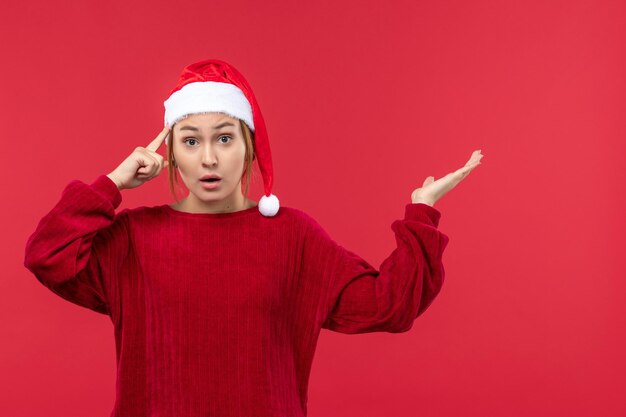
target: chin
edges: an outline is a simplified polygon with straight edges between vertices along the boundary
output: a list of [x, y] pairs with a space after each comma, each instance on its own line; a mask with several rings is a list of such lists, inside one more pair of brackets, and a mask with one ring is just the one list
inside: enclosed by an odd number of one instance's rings
[[209, 190], [202, 188], [202, 185], [195, 188], [196, 192], [193, 192], [197, 199], [203, 201], [207, 202], [212, 201], [221, 200], [231, 195], [234, 191], [234, 189], [227, 189], [220, 187], [219, 189]]

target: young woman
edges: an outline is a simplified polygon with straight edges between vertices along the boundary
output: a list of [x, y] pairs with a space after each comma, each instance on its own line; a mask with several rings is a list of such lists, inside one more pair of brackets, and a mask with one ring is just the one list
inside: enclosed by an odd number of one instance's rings
[[[137, 147], [116, 169], [88, 184], [75, 179], [66, 186], [59, 201], [43, 218], [27, 242], [24, 264], [44, 286], [65, 299], [110, 317], [114, 328], [117, 363], [117, 396], [112, 416], [306, 416], [308, 379], [318, 337], [322, 328], [347, 334], [408, 331], [440, 291], [445, 277], [442, 256], [449, 238], [437, 229], [441, 213], [432, 206], [480, 163], [481, 151], [476, 151], [465, 166], [435, 181], [431, 176], [412, 193], [403, 218], [390, 224], [398, 245], [377, 269], [333, 240], [314, 219], [299, 209], [281, 206], [272, 191], [272, 167], [266, 128], [250, 86], [237, 70], [221, 60], [206, 60], [187, 66], [165, 103], [165, 128], [145, 147]], [[179, 173], [190, 194], [170, 205], [130, 208], [115, 213], [122, 199], [122, 190], [132, 189], [159, 175], [164, 167], [169, 169], [171, 191]], [[258, 203], [246, 197], [253, 161], [257, 160], [266, 191]], [[167, 160], [156, 152], [165, 141]]]

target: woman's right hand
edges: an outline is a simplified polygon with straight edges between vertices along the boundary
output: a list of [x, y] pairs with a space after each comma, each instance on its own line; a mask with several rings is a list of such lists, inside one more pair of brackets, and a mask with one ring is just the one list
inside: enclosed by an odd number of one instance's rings
[[159, 175], [162, 169], [168, 165], [168, 161], [164, 161], [164, 158], [156, 152], [167, 136], [170, 132], [169, 126], [165, 126], [156, 138], [145, 148], [140, 146], [135, 149], [116, 169], [107, 175], [117, 186], [119, 190], [126, 189], [131, 189], [139, 186], [143, 184], [147, 181]]

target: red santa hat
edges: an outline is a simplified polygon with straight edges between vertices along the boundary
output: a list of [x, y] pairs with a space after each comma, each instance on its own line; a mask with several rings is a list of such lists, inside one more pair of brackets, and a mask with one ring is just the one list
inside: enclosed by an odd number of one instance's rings
[[222, 112], [245, 122], [254, 134], [254, 145], [256, 157], [264, 182], [264, 194], [259, 201], [258, 208], [261, 214], [268, 217], [274, 216], [278, 211], [280, 206], [278, 198], [272, 193], [273, 171], [269, 142], [265, 123], [259, 107], [251, 88], [241, 73], [231, 65], [223, 61], [214, 59], [209, 59], [190, 64], [184, 68], [175, 87], [171, 90], [168, 97], [164, 102], [165, 111], [164, 120], [165, 124], [171, 128], [174, 124], [190, 114], [208, 112]]

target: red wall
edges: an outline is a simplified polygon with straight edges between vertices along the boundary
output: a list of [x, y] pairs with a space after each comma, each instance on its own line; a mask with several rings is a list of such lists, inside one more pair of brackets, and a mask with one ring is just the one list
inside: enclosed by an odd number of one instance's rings
[[[447, 279], [438, 298], [406, 334], [342, 335], [323, 330], [313, 366], [309, 396], [309, 416], [407, 417], [420, 416], [625, 416], [626, 281], [624, 247], [625, 118], [626, 5], [623, 1], [567, 1], [221, 2], [26, 2], [0, 5], [0, 57], [3, 187], [0, 298], [0, 376], [0, 416], [106, 416], [114, 406], [115, 355], [112, 325], [108, 318], [64, 301], [43, 287], [22, 264], [26, 239], [72, 178], [87, 181], [113, 170], [136, 146], [146, 146], [162, 128], [163, 102], [185, 64], [208, 58], [226, 59], [242, 71], [253, 86], [268, 125], [275, 170], [274, 190], [283, 205], [298, 207], [313, 215], [340, 243], [378, 265], [395, 247], [390, 222], [401, 217], [412, 192], [429, 174], [438, 178], [462, 166], [475, 148], [483, 150], [482, 164], [434, 206], [442, 212], [440, 227], [451, 239], [444, 255]], [[164, 174], [135, 190], [123, 190], [122, 208], [171, 202]], [[259, 200], [261, 187], [254, 187], [252, 199]]]

